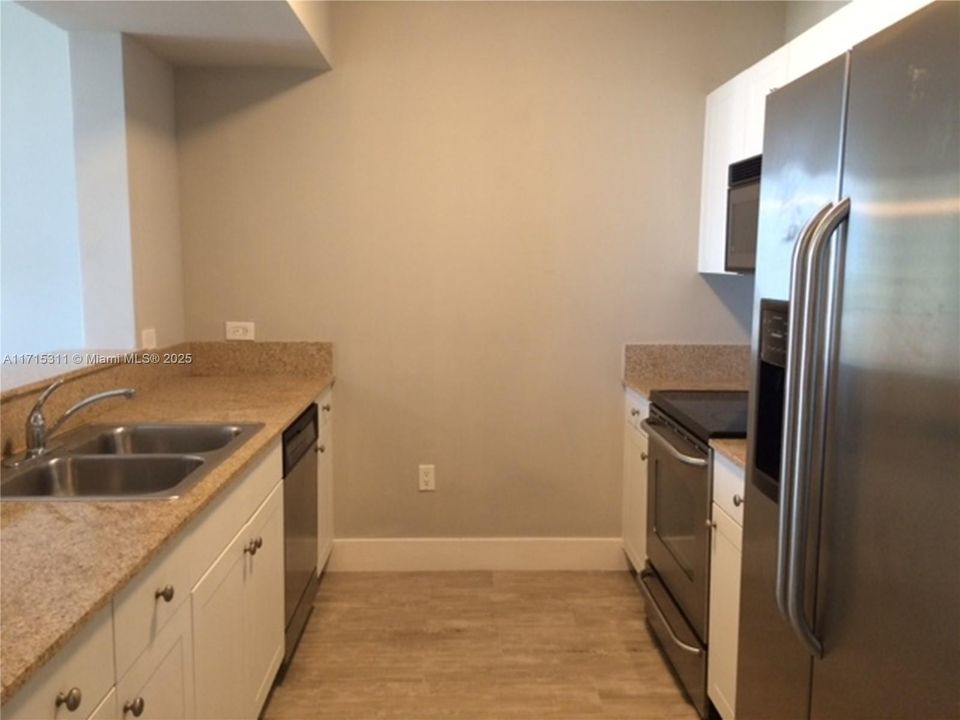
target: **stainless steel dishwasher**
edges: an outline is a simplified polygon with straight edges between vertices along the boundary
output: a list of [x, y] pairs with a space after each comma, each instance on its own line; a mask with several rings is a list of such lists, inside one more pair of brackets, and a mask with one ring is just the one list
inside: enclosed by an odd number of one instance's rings
[[316, 451], [318, 435], [318, 409], [316, 404], [312, 404], [283, 432], [284, 518], [285, 591], [285, 615], [286, 627], [284, 659], [280, 677], [284, 675], [310, 614], [317, 587], [318, 529], [318, 484]]

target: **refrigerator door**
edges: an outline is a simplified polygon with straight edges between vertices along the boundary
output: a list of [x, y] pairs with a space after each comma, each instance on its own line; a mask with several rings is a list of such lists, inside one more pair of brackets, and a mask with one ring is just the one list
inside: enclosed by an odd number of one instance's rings
[[840, 297], [839, 334], [823, 486], [819, 571], [815, 629], [825, 654], [814, 663], [810, 717], [819, 720], [960, 717], [960, 476], [960, 113], [960, 3], [936, 3], [852, 50], [846, 147], [841, 191], [851, 199]]
[[812, 660], [779, 610], [775, 597], [779, 522], [777, 492], [755, 469], [758, 403], [777, 399], [760, 398], [758, 379], [758, 346], [761, 300], [789, 300], [791, 259], [801, 228], [827, 204], [837, 198], [840, 168], [846, 69], [846, 58], [839, 58], [770, 95], [767, 99], [754, 303], [751, 401], [748, 420], [748, 449], [744, 523], [736, 717], [746, 720], [806, 718], [808, 714], [809, 688]]

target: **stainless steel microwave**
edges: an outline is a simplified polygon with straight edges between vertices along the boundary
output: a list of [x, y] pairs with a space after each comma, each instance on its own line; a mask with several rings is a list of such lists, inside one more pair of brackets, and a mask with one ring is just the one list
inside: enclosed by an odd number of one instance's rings
[[762, 156], [758, 155], [729, 165], [728, 178], [728, 195], [726, 235], [725, 270], [732, 272], [753, 272], [755, 268]]

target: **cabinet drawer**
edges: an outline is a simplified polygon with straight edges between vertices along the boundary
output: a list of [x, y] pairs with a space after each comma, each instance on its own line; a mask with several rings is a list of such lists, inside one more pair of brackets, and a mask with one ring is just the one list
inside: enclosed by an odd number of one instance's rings
[[[109, 604], [95, 615], [80, 632], [43, 667], [35, 675], [3, 708], [4, 720], [28, 719], [33, 720], [57, 719], [62, 720], [90, 717], [114, 685], [114, 670], [112, 609]], [[76, 689], [80, 705], [71, 711], [65, 702], [57, 705], [58, 694], [66, 695]]]
[[155, 639], [180, 606], [189, 596], [194, 580], [191, 573], [190, 542], [176, 541], [174, 545], [158, 557], [125, 588], [114, 598], [114, 630], [116, 646], [117, 676], [123, 676], [136, 659]]
[[713, 451], [713, 499], [734, 521], [742, 526], [743, 519], [744, 475], [744, 469], [722, 454]]

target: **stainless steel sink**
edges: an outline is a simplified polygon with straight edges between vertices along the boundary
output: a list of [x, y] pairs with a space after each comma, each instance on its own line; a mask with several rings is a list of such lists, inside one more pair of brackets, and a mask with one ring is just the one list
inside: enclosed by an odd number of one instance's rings
[[43, 458], [1, 485], [3, 497], [47, 497], [51, 499], [89, 499], [93, 497], [124, 499], [169, 496], [170, 491], [205, 462], [200, 456], [66, 456]]
[[0, 473], [0, 496], [4, 500], [128, 500], [175, 499], [201, 480], [261, 428], [262, 424], [181, 423], [177, 424], [136, 424], [87, 426], [55, 438], [48, 453]]
[[109, 455], [206, 453], [223, 448], [243, 432], [243, 427], [235, 425], [179, 424], [175, 425], [157, 424], [120, 426], [104, 431], [85, 441], [71, 447], [70, 451], [75, 454]]

